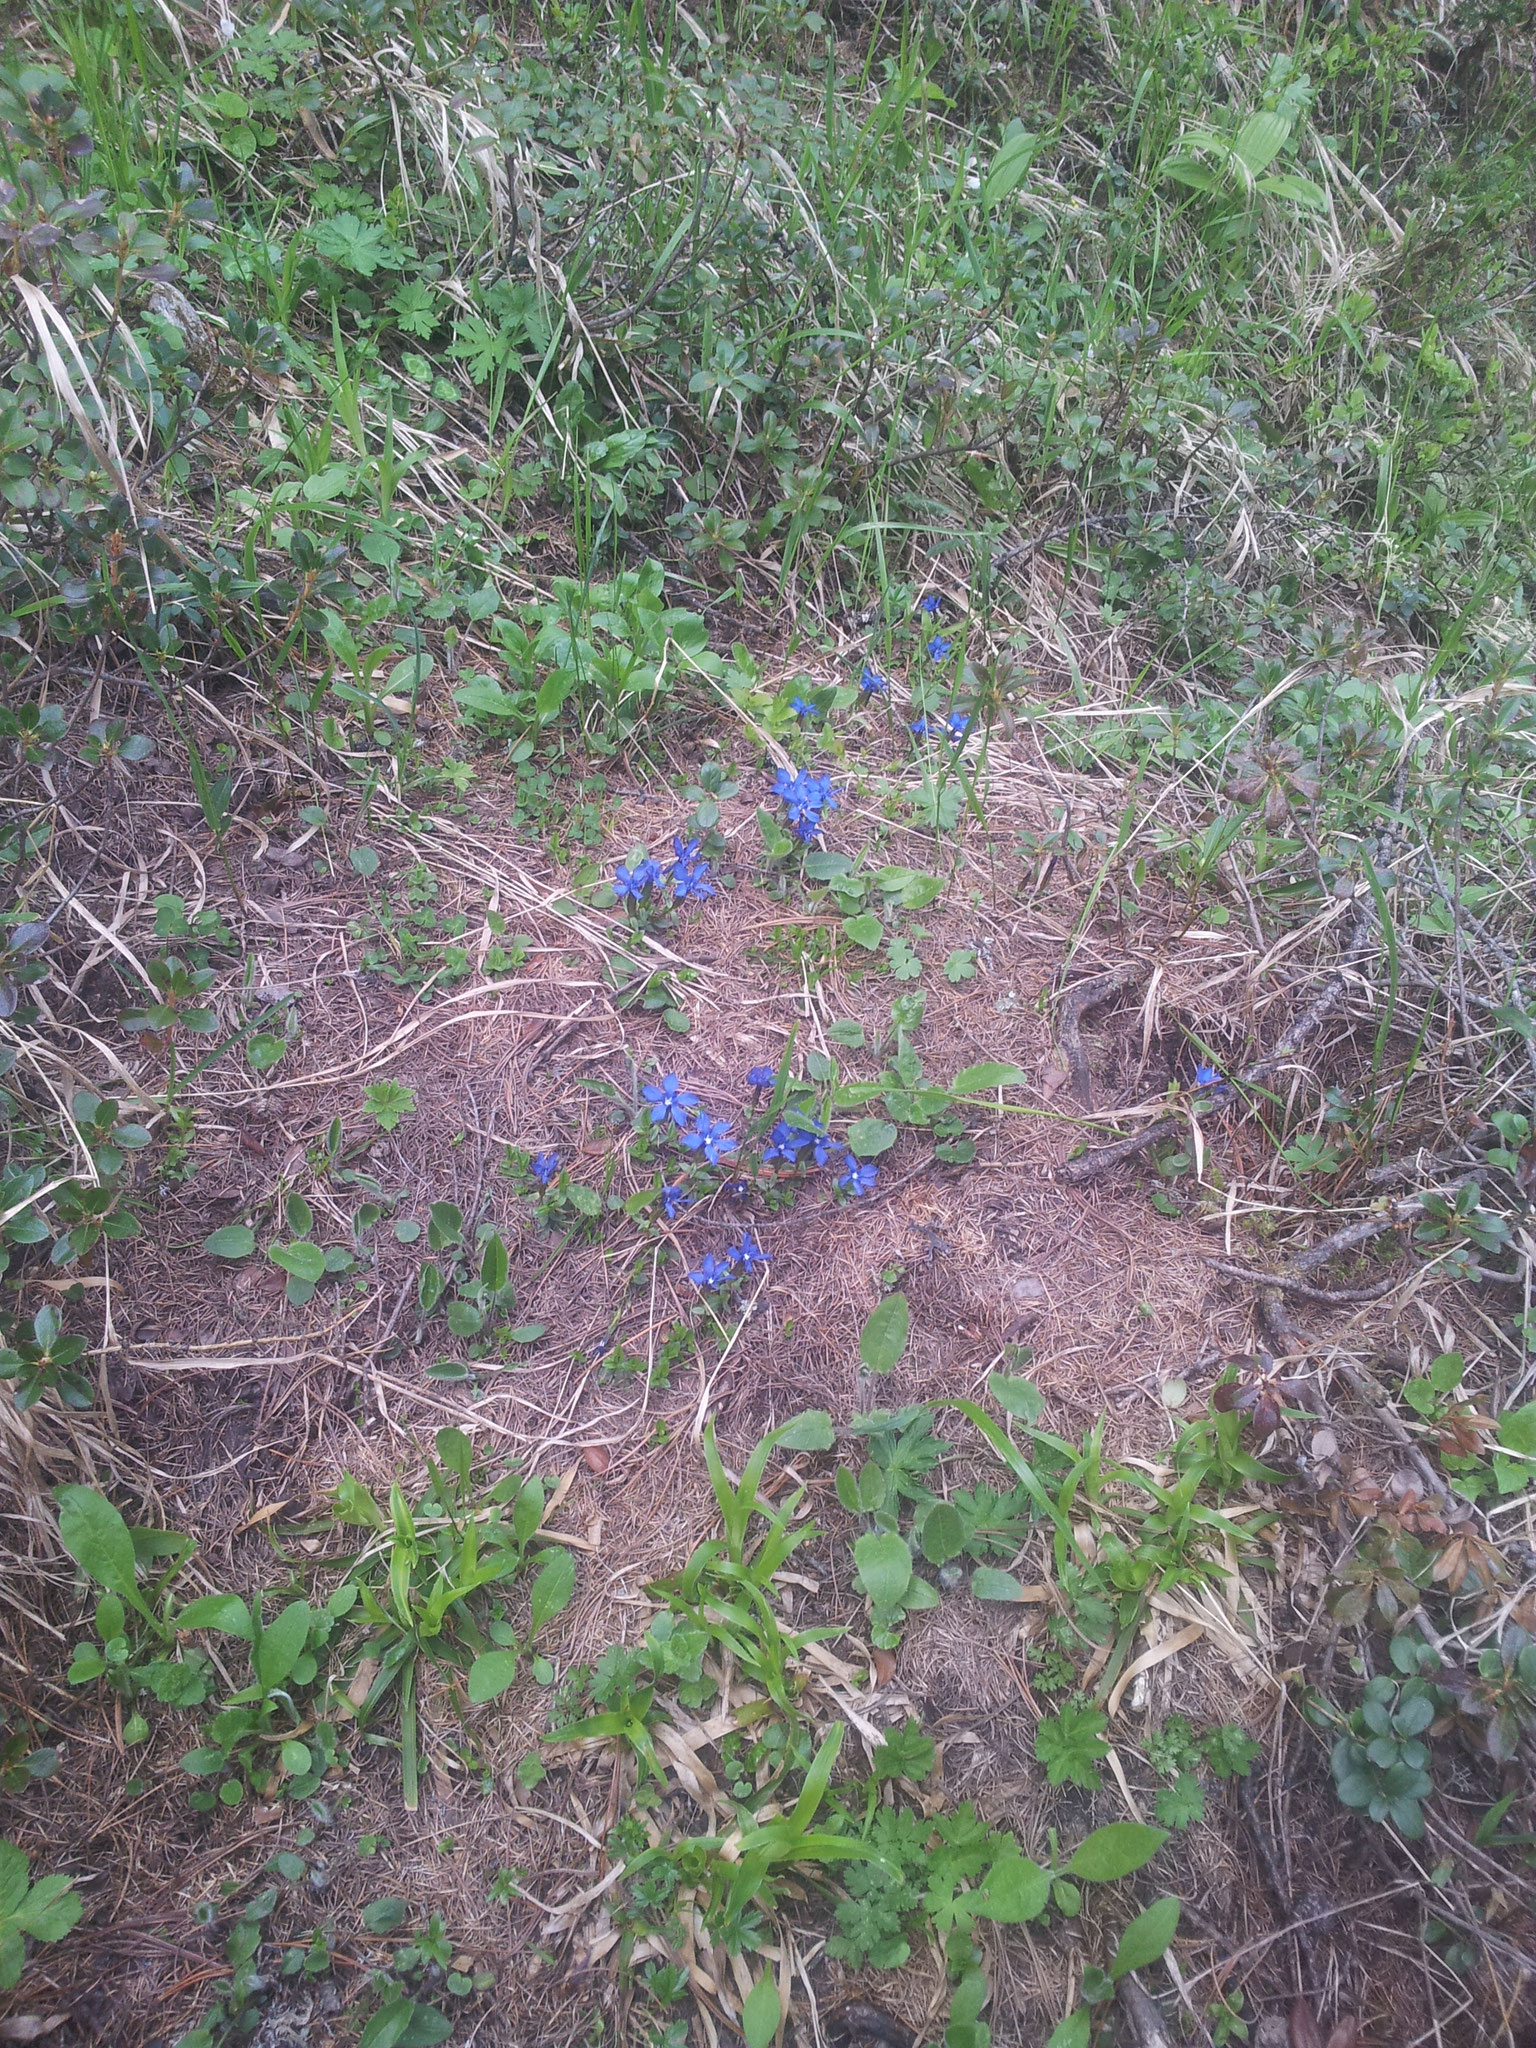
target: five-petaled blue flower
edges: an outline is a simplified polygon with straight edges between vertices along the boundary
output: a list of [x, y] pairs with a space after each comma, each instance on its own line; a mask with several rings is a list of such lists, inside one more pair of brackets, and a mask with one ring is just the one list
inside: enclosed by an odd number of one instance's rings
[[865, 664], [857, 686], [862, 695], [869, 696], [884, 693], [889, 687], [889, 681], [885, 676], [871, 665]]
[[675, 1221], [681, 1212], [693, 1204], [694, 1197], [679, 1183], [664, 1185], [661, 1196], [664, 1214], [667, 1221]]
[[926, 616], [935, 619], [940, 616], [942, 605], [942, 598], [938, 593], [928, 592], [919, 600], [918, 610]]
[[759, 1245], [750, 1231], [744, 1231], [739, 1244], [730, 1248], [726, 1256], [741, 1273], [748, 1275], [760, 1270], [766, 1270], [769, 1263], [769, 1256]]
[[707, 1112], [700, 1111], [693, 1128], [680, 1131], [680, 1142], [687, 1149], [700, 1152], [710, 1165], [718, 1165], [723, 1157], [736, 1149], [729, 1121], [710, 1118]]
[[644, 1083], [641, 1095], [650, 1106], [650, 1120], [653, 1125], [665, 1123], [670, 1119], [681, 1130], [687, 1125], [691, 1112], [699, 1105], [697, 1095], [684, 1090], [676, 1074], [668, 1074], [658, 1083]]
[[1197, 1064], [1195, 1072], [1195, 1083], [1197, 1087], [1206, 1087], [1220, 1082], [1222, 1078], [1218, 1069], [1212, 1066], [1201, 1064]]
[[808, 842], [822, 830], [822, 811], [838, 809], [838, 800], [832, 789], [830, 775], [815, 775], [807, 770], [791, 771], [781, 767], [776, 773], [772, 787], [773, 793], [783, 800], [790, 825], [798, 837]]
[[952, 650], [954, 643], [952, 638], [941, 634], [935, 634], [927, 643], [927, 652], [933, 660], [940, 661], [946, 658]]
[[819, 716], [818, 708], [815, 703], [808, 701], [797, 694], [791, 701], [791, 709], [801, 721]]
[[948, 715], [944, 721], [945, 734], [956, 744], [967, 736], [971, 723], [969, 715], [955, 712]]
[[772, 1087], [776, 1079], [776, 1071], [772, 1066], [764, 1064], [751, 1067], [747, 1072], [746, 1085], [753, 1089], [762, 1089]]
[[661, 881], [661, 870], [657, 862], [647, 855], [630, 866], [620, 863], [617, 868], [613, 885], [617, 897], [621, 900], [641, 901], [647, 890]]
[[552, 1150], [535, 1154], [530, 1163], [530, 1171], [540, 1185], [547, 1188], [559, 1172], [561, 1164], [558, 1153]]
[[811, 1132], [792, 1126], [781, 1116], [770, 1131], [768, 1144], [764, 1148], [763, 1157], [765, 1164], [777, 1161], [794, 1162], [802, 1150], [815, 1142]]
[[666, 872], [666, 879], [670, 883], [679, 902], [692, 898], [702, 900], [712, 898], [715, 893], [713, 884], [708, 881], [709, 862], [699, 857], [700, 840], [697, 836], [686, 841], [679, 836], [673, 835], [674, 861]]
[[836, 1180], [836, 1186], [860, 1198], [873, 1191], [879, 1171], [873, 1162], [858, 1163], [849, 1158], [845, 1170]]
[[716, 1289], [724, 1285], [731, 1279], [733, 1270], [730, 1261], [711, 1253], [704, 1256], [698, 1269], [689, 1273], [688, 1277], [695, 1286], [704, 1289]]

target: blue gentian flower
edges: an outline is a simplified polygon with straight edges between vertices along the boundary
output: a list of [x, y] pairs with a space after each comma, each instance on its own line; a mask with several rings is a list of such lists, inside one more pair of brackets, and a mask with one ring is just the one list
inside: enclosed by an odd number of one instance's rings
[[818, 716], [818, 707], [797, 694], [792, 698], [790, 708], [801, 721]]
[[742, 1273], [749, 1276], [759, 1270], [766, 1270], [769, 1263], [769, 1256], [758, 1244], [750, 1231], [744, 1231], [739, 1244], [729, 1249], [727, 1257]]
[[844, 1149], [829, 1136], [825, 1126], [818, 1121], [814, 1123], [812, 1130], [804, 1134], [808, 1140], [814, 1164], [819, 1167], [825, 1166], [835, 1160]]
[[549, 1150], [535, 1155], [530, 1162], [530, 1171], [540, 1185], [547, 1188], [560, 1171], [561, 1163], [557, 1151]]
[[650, 1120], [653, 1125], [666, 1123], [669, 1119], [681, 1130], [688, 1123], [691, 1112], [699, 1105], [697, 1095], [684, 1090], [676, 1074], [668, 1074], [663, 1077], [660, 1083], [646, 1083], [642, 1088], [642, 1096], [650, 1106]]
[[772, 785], [773, 793], [783, 800], [790, 825], [798, 837], [808, 842], [822, 830], [822, 811], [839, 808], [829, 775], [816, 775], [807, 770], [793, 771], [782, 768], [777, 771]]
[[871, 696], [885, 693], [889, 687], [888, 679], [874, 667], [865, 664], [857, 686], [862, 695]]
[[776, 1080], [776, 1070], [770, 1065], [756, 1065], [748, 1069], [746, 1076], [746, 1085], [753, 1089], [764, 1089], [772, 1087]]
[[873, 1162], [857, 1163], [850, 1158], [846, 1164], [845, 1170], [837, 1179], [835, 1185], [857, 1197], [869, 1194], [874, 1188], [878, 1175], [878, 1169]]
[[766, 1164], [780, 1160], [792, 1164], [804, 1148], [813, 1142], [812, 1134], [789, 1124], [782, 1116], [772, 1128], [762, 1156]]
[[954, 645], [953, 639], [937, 633], [927, 643], [927, 652], [933, 660], [940, 661], [946, 658], [952, 650]]
[[674, 1221], [688, 1207], [692, 1205], [694, 1198], [681, 1183], [664, 1185], [661, 1193], [662, 1207], [667, 1221]]
[[732, 1266], [728, 1260], [724, 1260], [711, 1253], [704, 1256], [698, 1269], [689, 1273], [688, 1278], [697, 1287], [710, 1290], [717, 1289], [727, 1283], [732, 1278]]
[[680, 1142], [686, 1149], [701, 1152], [708, 1164], [718, 1165], [723, 1157], [736, 1149], [728, 1120], [713, 1119], [701, 1109], [693, 1128], [680, 1132]]
[[941, 615], [942, 599], [938, 593], [928, 592], [920, 599], [918, 607], [919, 612], [928, 617], [936, 620]]
[[1221, 1076], [1219, 1070], [1212, 1066], [1197, 1064], [1195, 1072], [1195, 1083], [1197, 1087], [1204, 1087], [1211, 1086], [1221, 1081]]
[[952, 713], [944, 720], [944, 730], [952, 742], [960, 742], [967, 736], [971, 723], [969, 715]]
[[617, 897], [621, 900], [641, 901], [647, 890], [661, 881], [661, 867], [647, 854], [632, 866], [618, 864], [613, 885]]

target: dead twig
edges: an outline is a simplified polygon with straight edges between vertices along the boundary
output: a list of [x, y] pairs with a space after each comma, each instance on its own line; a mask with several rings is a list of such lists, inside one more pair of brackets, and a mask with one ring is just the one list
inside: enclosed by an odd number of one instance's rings
[[1081, 1040], [1081, 1023], [1087, 1013], [1119, 996], [1145, 979], [1150, 970], [1144, 963], [1131, 962], [1073, 985], [1062, 999], [1059, 1023], [1059, 1040], [1069, 1066], [1075, 1094], [1085, 1109], [1092, 1110], [1092, 1086], [1091, 1073]]

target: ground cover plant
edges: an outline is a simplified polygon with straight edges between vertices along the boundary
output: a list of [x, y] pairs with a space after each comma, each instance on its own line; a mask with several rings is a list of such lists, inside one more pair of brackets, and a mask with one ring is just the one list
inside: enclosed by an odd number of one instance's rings
[[94, 0], [9, 19], [0, 53], [0, 1495], [0, 2038], [133, 2047], [844, 2043], [846, 2048], [1524, 2042], [1536, 1977], [1536, 968], [1535, 327], [1536, 54], [1526, 10], [1487, 0], [1399, 8], [846, 4], [211, 5]]

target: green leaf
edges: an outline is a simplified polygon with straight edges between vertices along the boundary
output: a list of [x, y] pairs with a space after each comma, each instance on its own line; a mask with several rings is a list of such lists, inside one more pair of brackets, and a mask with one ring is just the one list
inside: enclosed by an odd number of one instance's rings
[[1282, 199], [1311, 210], [1327, 212], [1328, 208], [1328, 196], [1322, 185], [1297, 173], [1262, 177], [1257, 182], [1257, 189], [1268, 196]]
[[498, 1697], [514, 1683], [517, 1675], [518, 1659], [516, 1652], [511, 1650], [493, 1650], [482, 1653], [473, 1660], [468, 1677], [468, 1696], [472, 1704], [484, 1704]]
[[568, 1605], [574, 1594], [576, 1582], [575, 1562], [570, 1552], [562, 1548], [552, 1548], [533, 1583], [531, 1591], [530, 1634], [535, 1636]]
[[909, 1332], [909, 1311], [906, 1296], [898, 1291], [882, 1300], [863, 1324], [859, 1347], [862, 1364], [870, 1371], [882, 1373], [891, 1371], [900, 1360], [905, 1350]]
[[897, 1138], [896, 1125], [881, 1119], [867, 1117], [854, 1120], [848, 1128], [847, 1139], [849, 1150], [860, 1159], [874, 1158], [889, 1150]]
[[997, 1602], [1020, 1602], [1024, 1596], [1024, 1587], [1014, 1574], [992, 1566], [980, 1566], [973, 1573], [971, 1583], [972, 1595], [978, 1599]]
[[1019, 1924], [1036, 1918], [1044, 1911], [1049, 1899], [1051, 1881], [1048, 1873], [1033, 1861], [1015, 1853], [1007, 1853], [998, 1857], [982, 1886], [975, 1895], [975, 1909], [980, 1916], [1007, 1924]]
[[296, 1238], [308, 1237], [313, 1229], [313, 1214], [309, 1204], [302, 1195], [293, 1191], [285, 1198], [284, 1213], [287, 1226]]
[[771, 1969], [763, 1972], [743, 2003], [741, 2017], [742, 2031], [748, 2048], [769, 2048], [777, 2035], [781, 2014], [779, 1992]]
[[1293, 124], [1289, 117], [1274, 110], [1267, 110], [1251, 116], [1231, 141], [1232, 152], [1255, 178], [1265, 171], [1289, 138]]
[[280, 1687], [289, 1676], [305, 1647], [313, 1618], [308, 1602], [301, 1598], [289, 1603], [269, 1626], [264, 1629], [253, 1653], [253, 1665], [257, 1681], [265, 1693]]
[[1080, 1844], [1067, 1866], [1071, 1874], [1086, 1881], [1111, 1882], [1130, 1874], [1144, 1865], [1168, 1839], [1167, 1833], [1158, 1828], [1131, 1822], [1116, 1822], [1095, 1830]]
[[80, 1485], [65, 1485], [54, 1490], [59, 1509], [59, 1536], [64, 1549], [88, 1576], [142, 1611], [143, 1603], [136, 1582], [134, 1545], [128, 1528], [118, 1510], [99, 1493]]
[[231, 1261], [248, 1257], [255, 1249], [255, 1234], [249, 1225], [233, 1224], [214, 1231], [203, 1242], [202, 1249], [213, 1256]]
[[847, 1049], [860, 1050], [866, 1046], [866, 1036], [864, 1026], [856, 1020], [836, 1020], [829, 1028], [828, 1036], [831, 1042]]
[[999, 1407], [1030, 1425], [1037, 1421], [1044, 1408], [1044, 1396], [1034, 1382], [1027, 1379], [994, 1372], [988, 1378], [987, 1386], [990, 1396]]
[[338, 213], [311, 230], [311, 240], [317, 252], [344, 269], [364, 278], [370, 277], [382, 266], [398, 268], [399, 263], [388, 237], [381, 228], [350, 213]]
[[842, 927], [845, 936], [863, 949], [873, 951], [881, 945], [884, 934], [881, 920], [873, 912], [866, 912], [854, 917], [844, 919]]
[[896, 1606], [901, 1600], [912, 1580], [912, 1559], [906, 1542], [898, 1533], [866, 1533], [854, 1543], [854, 1560], [864, 1592], [876, 1607], [888, 1608]]
[[1090, 2009], [1080, 2005], [1067, 2014], [1048, 2037], [1045, 2048], [1087, 2048], [1090, 2040], [1092, 2020]]
[[296, 1739], [290, 1739], [280, 1746], [280, 1758], [284, 1768], [291, 1777], [307, 1776], [313, 1768], [313, 1760], [309, 1746]]
[[321, 1248], [307, 1241], [299, 1240], [288, 1244], [269, 1247], [268, 1257], [294, 1278], [313, 1286], [325, 1275], [325, 1255]]
[[289, 1049], [287, 1039], [276, 1034], [267, 1032], [257, 1032], [249, 1041], [246, 1048], [247, 1061], [256, 1072], [267, 1072], [280, 1062]]
[[493, 1294], [498, 1294], [507, 1282], [509, 1271], [509, 1260], [506, 1246], [499, 1233], [493, 1232], [485, 1241], [482, 1253], [480, 1272], [481, 1283]]
[[408, 1913], [407, 1903], [401, 1898], [390, 1896], [374, 1901], [362, 1909], [361, 1919], [364, 1927], [369, 1933], [382, 1934], [393, 1931], [403, 1923]]
[[174, 1620], [178, 1631], [210, 1629], [248, 1642], [252, 1640], [253, 1626], [250, 1611], [245, 1601], [231, 1592], [200, 1597], [180, 1610]]
[[400, 2048], [416, 2012], [415, 2002], [401, 1994], [391, 1999], [375, 2013], [364, 2028], [359, 2038], [359, 2048]]
[[1038, 138], [1024, 129], [1018, 120], [1009, 123], [981, 185], [980, 202], [984, 208], [992, 208], [1015, 191], [1027, 175], [1039, 146]]
[[376, 849], [367, 845], [356, 845], [349, 851], [349, 861], [354, 870], [365, 879], [370, 878], [379, 871], [380, 857]]
[[957, 1096], [991, 1091], [1001, 1088], [1027, 1085], [1028, 1077], [1017, 1065], [997, 1062], [982, 1062], [963, 1069], [955, 1076], [950, 1092]]
[[923, 1522], [921, 1544], [924, 1557], [933, 1565], [942, 1565], [962, 1552], [966, 1540], [964, 1524], [958, 1511], [951, 1503], [940, 1501], [929, 1512]]
[[1110, 1975], [1117, 1979], [1131, 1971], [1146, 1967], [1163, 1956], [1173, 1941], [1180, 1918], [1180, 1903], [1176, 1898], [1166, 1897], [1155, 1902], [1130, 1922], [1123, 1934], [1110, 1967]]
[[774, 1438], [778, 1447], [789, 1451], [822, 1452], [830, 1451], [835, 1445], [835, 1436], [830, 1416], [826, 1410], [811, 1410], [803, 1412], [774, 1432]]

